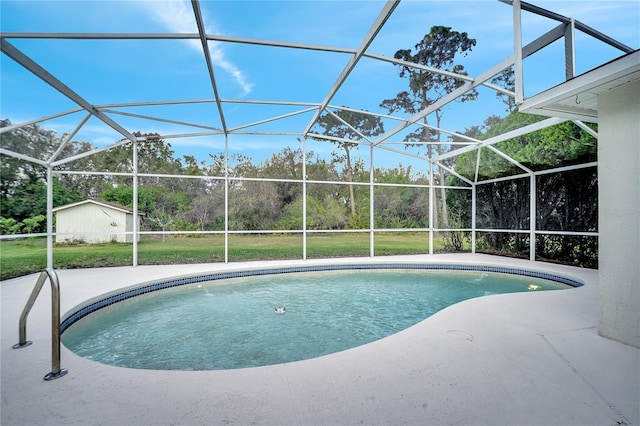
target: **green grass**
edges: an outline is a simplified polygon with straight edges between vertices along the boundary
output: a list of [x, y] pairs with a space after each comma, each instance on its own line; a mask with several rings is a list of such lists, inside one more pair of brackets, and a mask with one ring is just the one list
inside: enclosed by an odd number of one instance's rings
[[13, 241], [0, 240], [0, 279], [6, 279], [27, 274], [41, 270], [46, 267], [46, 240], [41, 238], [32, 238], [28, 239]]
[[[138, 246], [138, 261], [140, 265], [224, 262], [224, 237], [219, 235], [196, 237], [169, 237], [163, 242], [161, 237], [143, 237]], [[302, 259], [302, 234], [270, 234], [266, 235], [229, 235], [229, 261], [296, 259]], [[62, 269], [71, 268], [85, 268], [132, 265], [133, 260], [132, 245], [121, 243], [108, 243], [104, 244], [54, 245], [54, 267]], [[40, 271], [46, 267], [46, 238], [31, 238], [21, 240], [0, 242], [0, 279], [6, 279]], [[309, 234], [307, 241], [307, 257], [311, 259], [338, 257], [369, 256], [369, 233], [350, 233], [322, 234]], [[381, 233], [375, 233], [375, 255], [419, 254], [428, 252], [428, 233]], [[434, 251], [444, 251], [443, 240], [436, 238], [434, 242]]]

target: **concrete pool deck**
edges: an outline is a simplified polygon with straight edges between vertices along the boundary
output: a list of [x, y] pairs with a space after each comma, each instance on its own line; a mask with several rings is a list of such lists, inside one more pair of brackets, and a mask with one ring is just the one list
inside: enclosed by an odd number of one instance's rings
[[51, 370], [50, 315], [50, 292], [47, 284], [34, 306], [27, 324], [27, 338], [35, 343], [29, 347], [17, 350], [10, 349], [18, 340], [18, 319], [38, 276], [32, 275], [0, 283], [2, 329], [1, 342], [1, 425], [216, 425], [220, 424], [295, 425], [415, 424], [420, 425], [482, 424], [537, 425], [601, 425], [640, 424], [640, 349], [598, 336], [598, 271], [484, 255], [457, 254], [321, 260], [126, 267], [82, 270], [59, 270], [62, 315], [83, 301], [118, 288], [165, 277], [194, 273], [281, 265], [374, 262], [474, 263], [537, 269], [574, 276], [586, 282], [584, 286], [561, 291], [504, 294], [468, 300], [445, 309], [413, 327], [371, 344], [311, 360], [247, 369], [215, 371], [160, 371], [127, 369], [103, 365], [79, 357], [62, 346], [61, 366], [70, 370], [66, 376], [46, 383], [42, 377]]

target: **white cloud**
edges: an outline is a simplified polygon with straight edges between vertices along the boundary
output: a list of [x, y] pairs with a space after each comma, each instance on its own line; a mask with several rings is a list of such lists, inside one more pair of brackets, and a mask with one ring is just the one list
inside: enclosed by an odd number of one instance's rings
[[[166, 27], [170, 31], [178, 33], [197, 33], [197, 27], [193, 11], [190, 4], [187, 0], [176, 0], [158, 1], [146, 0], [148, 1], [136, 2], [140, 5], [153, 17], [155, 21]], [[248, 80], [243, 71], [225, 57], [224, 51], [219, 43], [209, 42], [210, 53], [214, 67], [219, 67], [231, 75], [235, 81], [241, 87], [244, 96], [252, 91], [253, 85]], [[207, 33], [220, 33], [219, 29], [214, 25], [212, 20], [207, 18], [204, 11], [202, 11], [203, 19], [207, 24], [205, 24]], [[189, 45], [196, 51], [201, 52], [202, 49], [200, 40], [189, 40]]]

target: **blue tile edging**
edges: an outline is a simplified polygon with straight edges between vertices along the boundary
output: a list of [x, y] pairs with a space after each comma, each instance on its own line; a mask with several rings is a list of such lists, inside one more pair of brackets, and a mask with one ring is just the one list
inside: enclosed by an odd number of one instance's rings
[[64, 332], [75, 323], [86, 316], [110, 305], [145, 294], [174, 287], [211, 281], [254, 276], [307, 272], [358, 270], [393, 269], [442, 270], [473, 271], [504, 273], [546, 279], [579, 288], [583, 283], [575, 279], [560, 275], [544, 272], [508, 267], [481, 265], [453, 264], [397, 263], [372, 263], [370, 264], [304, 265], [275, 268], [250, 269], [244, 270], [219, 272], [173, 278], [142, 284], [99, 299], [89, 303], [72, 312], [64, 318], [60, 326], [60, 334]]

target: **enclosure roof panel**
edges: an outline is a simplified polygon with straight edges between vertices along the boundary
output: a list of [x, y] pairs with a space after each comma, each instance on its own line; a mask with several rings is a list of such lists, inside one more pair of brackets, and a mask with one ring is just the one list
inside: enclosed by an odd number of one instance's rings
[[[12, 123], [0, 129], [0, 135], [34, 123], [53, 127], [56, 132], [80, 135], [98, 150], [115, 148], [131, 141], [146, 142], [145, 133], [171, 141], [177, 156], [207, 157], [229, 138], [229, 146], [244, 146], [265, 158], [266, 152], [253, 136], [279, 137], [283, 144], [296, 145], [300, 139], [321, 137], [321, 119], [342, 109], [382, 119], [385, 130], [376, 136], [353, 138], [346, 143], [363, 144], [393, 152], [401, 152], [420, 161], [449, 157], [458, 150], [476, 149], [479, 143], [465, 133], [491, 117], [503, 116], [514, 107], [513, 99], [524, 99], [526, 111], [562, 118], [594, 121], [597, 109], [593, 90], [624, 82], [623, 74], [608, 82], [609, 67], [596, 68], [594, 85], [581, 89], [583, 78], [570, 78], [638, 48], [637, 15], [640, 9], [636, 2], [606, 1], [589, 3], [553, 2], [554, 11], [527, 2], [473, 1], [309, 1], [301, 2], [199, 1], [33, 2], [2, 0], [0, 76], [1, 117]], [[436, 28], [445, 28], [473, 39], [473, 48], [455, 54], [452, 61], [435, 62], [423, 59], [442, 53], [418, 54], [420, 43]], [[449, 82], [420, 94], [419, 84], [408, 75]], [[32, 161], [30, 156], [1, 146], [0, 154]], [[56, 166], [64, 162], [55, 156], [36, 160]], [[515, 81], [500, 80], [501, 73], [515, 71]], [[326, 137], [327, 153], [339, 141]], [[638, 63], [636, 50], [622, 59]], [[401, 100], [404, 92], [412, 92], [411, 105]], [[561, 88], [544, 91], [566, 81]]]

